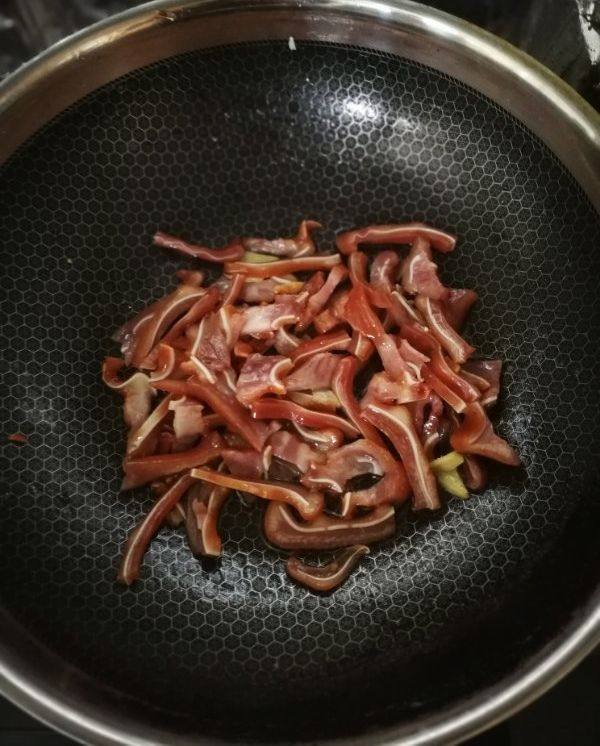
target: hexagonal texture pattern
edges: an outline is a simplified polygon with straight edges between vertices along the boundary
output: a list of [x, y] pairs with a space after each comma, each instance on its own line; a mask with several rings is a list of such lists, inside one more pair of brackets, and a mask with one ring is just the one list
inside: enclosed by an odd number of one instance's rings
[[[598, 277], [600, 266], [598, 218], [570, 176], [541, 143], [489, 100], [435, 72], [377, 52], [303, 43], [293, 54], [284, 44], [268, 43], [191, 54], [153, 66], [116, 81], [68, 110], [23, 147], [0, 172], [3, 320], [8, 322], [2, 342], [2, 430], [28, 434], [29, 445], [3, 444], [3, 537], [0, 546], [0, 591], [5, 609], [53, 651], [108, 685], [169, 709], [213, 721], [203, 727], [250, 736], [271, 727], [275, 738], [295, 716], [303, 729], [322, 728], [359, 692], [361, 723], [386, 711], [392, 721], [448, 702], [499, 677], [519, 653], [533, 651], [562, 621], [551, 600], [560, 587], [566, 609], [589, 590], [568, 576], [597, 556], [597, 547], [578, 526], [587, 525], [598, 479]], [[377, 221], [421, 219], [460, 235], [457, 252], [440, 261], [447, 284], [476, 288], [481, 298], [467, 334], [483, 355], [506, 360], [502, 401], [495, 416], [498, 428], [523, 456], [523, 470], [494, 469], [489, 490], [467, 502], [454, 501], [433, 518], [400, 512], [396, 539], [376, 548], [345, 585], [332, 596], [315, 596], [286, 580], [281, 555], [264, 545], [260, 531], [261, 509], [229, 502], [223, 524], [225, 554], [218, 563], [198, 563], [178, 530], [162, 529], [147, 555], [141, 580], [130, 590], [115, 585], [115, 567], [124, 538], [150, 504], [148, 494], [118, 494], [123, 440], [119, 403], [100, 383], [100, 360], [113, 348], [109, 333], [135, 311], [170, 288], [178, 262], [149, 245], [156, 228], [218, 245], [236, 234], [289, 235], [303, 216], [324, 221], [323, 246], [342, 228]], [[531, 579], [550, 559], [561, 567], [552, 586]], [[424, 678], [421, 661], [436, 660], [437, 676]], [[244, 715], [269, 704], [269, 719]], [[495, 625], [503, 630], [501, 640], [485, 644]], [[570, 530], [578, 552], [565, 557]]]

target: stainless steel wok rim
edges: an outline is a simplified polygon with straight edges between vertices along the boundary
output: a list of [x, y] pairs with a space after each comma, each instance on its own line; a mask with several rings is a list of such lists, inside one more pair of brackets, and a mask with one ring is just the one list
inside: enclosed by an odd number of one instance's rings
[[[600, 590], [581, 614], [582, 618], [572, 622], [563, 632], [560, 637], [504, 680], [455, 706], [417, 722], [397, 727], [389, 727], [368, 735], [330, 741], [340, 746], [365, 746], [375, 744], [394, 746], [436, 746], [440, 744], [456, 744], [489, 728], [514, 714], [542, 695], [575, 667], [600, 641]], [[172, 734], [134, 720], [122, 718], [116, 727], [110, 713], [93, 712], [91, 716], [64, 701], [47, 681], [36, 681], [20, 672], [17, 664], [0, 659], [0, 694], [33, 716], [62, 733], [83, 743], [107, 746], [149, 746], [172, 743]], [[212, 746], [217, 740], [198, 737], [189, 738], [178, 736], [176, 742], [182, 746]]]
[[[167, 0], [158, 0], [110, 18], [66, 39], [32, 60], [0, 84], [0, 163], [21, 143], [56, 114], [49, 109], [44, 119], [37, 111], [36, 127], [21, 136], [6, 137], [16, 114], [24, 117], [29, 111], [18, 108], [54, 75], [92, 60], [99, 52], [106, 53], [121, 40], [213, 15], [238, 12], [287, 13], [292, 20], [307, 14], [322, 22], [341, 19], [339, 35], [311, 33], [308, 24], [298, 26], [296, 38], [359, 41], [348, 30], [353, 24], [369, 23], [404, 34], [405, 40], [415, 35], [443, 49], [452, 49], [479, 62], [483, 71], [493, 70], [501, 81], [511, 80], [530, 101], [531, 112], [520, 111], [518, 102], [501, 100], [498, 88], [469, 71], [472, 79], [463, 81], [484, 93], [522, 120], [529, 114], [533, 121], [523, 121], [548, 145], [571, 171], [596, 208], [600, 210], [600, 116], [562, 81], [530, 57], [497, 38], [461, 20], [407, 0], [187, 0], [177, 3]], [[457, 743], [503, 720], [540, 696], [577, 665], [600, 641], [600, 588], [585, 607], [576, 611], [576, 616], [554, 641], [505, 679], [450, 708], [412, 723], [383, 729], [373, 734], [336, 741], [341, 744], [426, 744]], [[117, 720], [109, 712], [92, 709], [88, 714], [61, 697], [56, 686], [19, 665], [18, 655], [0, 650], [0, 693], [26, 711], [56, 729], [84, 743], [143, 745], [169, 743], [169, 734], [132, 718]], [[560, 139], [545, 132], [545, 122], [536, 120], [536, 109], [552, 111], [561, 133]], [[278, 38], [285, 38], [295, 22], [281, 24]], [[215, 743], [207, 739], [183, 738], [178, 743]], [[76, 91], [72, 103], [98, 86], [92, 83], [90, 89]], [[108, 72], [105, 83], [124, 73], [120, 68]], [[364, 46], [377, 47], [373, 37]], [[448, 74], [461, 78], [453, 67]], [[570, 139], [561, 145], [566, 133]]]

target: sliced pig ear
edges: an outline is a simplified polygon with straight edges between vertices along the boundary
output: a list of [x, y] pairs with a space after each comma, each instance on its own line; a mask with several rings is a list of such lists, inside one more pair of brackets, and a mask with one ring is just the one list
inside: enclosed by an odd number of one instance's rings
[[385, 334], [385, 331], [380, 320], [371, 305], [367, 291], [363, 284], [355, 284], [349, 293], [347, 302], [345, 308], [345, 316], [346, 320], [354, 330], [373, 340], [377, 340]]
[[475, 376], [474, 384], [480, 388], [481, 392], [481, 404], [485, 407], [489, 407], [496, 403], [499, 394], [500, 384], [500, 379], [502, 371], [502, 361], [497, 359], [490, 360], [468, 360], [462, 367], [461, 372], [470, 376]]
[[444, 313], [444, 308], [439, 302], [420, 294], [415, 300], [415, 304], [417, 308], [422, 314], [432, 334], [440, 344], [448, 353], [453, 360], [458, 363], [464, 363], [474, 351], [473, 347], [467, 343], [449, 323]]
[[328, 270], [341, 263], [341, 258], [339, 254], [324, 254], [313, 256], [306, 256], [263, 263], [254, 263], [239, 261], [225, 262], [224, 269], [226, 274], [242, 273], [250, 277], [268, 278], [276, 276], [280, 277], [298, 272], [322, 270]]
[[127, 458], [132, 458], [145, 456], [153, 452], [156, 447], [159, 434], [159, 428], [167, 416], [171, 408], [172, 395], [166, 395], [138, 428], [130, 431], [128, 436], [126, 454]]
[[204, 316], [215, 308], [221, 299], [221, 292], [215, 287], [211, 287], [206, 290], [205, 294], [198, 299], [194, 303], [189, 309], [169, 330], [162, 339], [163, 343], [171, 343], [186, 332], [189, 327], [200, 322]]
[[340, 406], [340, 401], [334, 392], [329, 389], [321, 389], [323, 390], [305, 391], [290, 391], [287, 396], [293, 402], [308, 409], [326, 412], [335, 413]]
[[316, 388], [320, 390], [329, 388], [335, 371], [341, 359], [341, 357], [330, 352], [320, 352], [300, 363], [287, 375], [285, 384], [287, 391], [311, 391]]
[[374, 346], [368, 337], [355, 330], [353, 332], [351, 344], [348, 351], [359, 361], [362, 366], [368, 361], [374, 352]]
[[509, 444], [502, 438], [494, 433], [492, 425], [480, 403], [474, 401], [465, 408], [463, 420], [458, 428], [451, 434], [450, 441], [453, 449], [461, 453], [471, 454], [485, 457], [509, 465], [516, 466], [521, 463], [519, 456]]
[[349, 294], [346, 306], [346, 320], [355, 332], [371, 340], [377, 349], [384, 368], [393, 379], [403, 379], [410, 383], [412, 376], [410, 370], [400, 353], [393, 337], [386, 333], [384, 326], [371, 305], [367, 291], [363, 285], [359, 284], [353, 287]]
[[333, 375], [332, 384], [333, 390], [350, 421], [357, 427], [365, 438], [382, 447], [384, 444], [377, 430], [361, 416], [361, 408], [354, 394], [354, 381], [358, 367], [357, 359], [352, 356], [348, 356], [340, 361]]
[[397, 279], [400, 263], [400, 259], [396, 251], [386, 250], [388, 251], [379, 251], [374, 258], [371, 265], [369, 278], [371, 286], [377, 290], [391, 293], [394, 289]]
[[187, 313], [193, 305], [207, 293], [206, 289], [186, 284], [182, 284], [171, 293], [150, 306], [124, 325], [115, 333], [114, 338], [121, 342], [121, 351], [126, 363], [138, 368], [142, 365], [154, 347], [172, 324], [180, 317]]
[[380, 401], [386, 403], [392, 403], [394, 402], [398, 404], [411, 403], [424, 400], [428, 397], [430, 390], [429, 386], [422, 382], [408, 383], [395, 381], [385, 372], [380, 372], [374, 374], [368, 384], [366, 393], [363, 398], [363, 405], [372, 401]]
[[295, 239], [300, 248], [297, 256], [303, 256], [315, 254], [316, 248], [311, 235], [313, 231], [317, 231], [323, 228], [322, 224], [314, 220], [302, 220], [299, 226]]
[[403, 260], [401, 272], [402, 276], [402, 286], [405, 291], [412, 295], [420, 294], [438, 301], [448, 298], [450, 292], [441, 282], [438, 275], [437, 266], [432, 260], [430, 246], [426, 240], [418, 237], [413, 244], [407, 257]]
[[298, 296], [278, 296], [276, 302], [260, 306], [250, 306], [242, 311], [243, 322], [241, 326], [240, 334], [247, 337], [262, 338], [268, 337], [284, 327], [296, 324], [300, 318], [305, 306], [305, 298], [303, 294]]
[[424, 365], [422, 369], [422, 373], [425, 383], [444, 401], [455, 411], [460, 413], [464, 411], [467, 405], [465, 401], [451, 388], [437, 376], [433, 372], [429, 365]]
[[278, 459], [294, 466], [297, 474], [304, 474], [308, 472], [313, 464], [325, 462], [325, 457], [323, 453], [318, 451], [289, 431], [281, 430], [272, 434], [269, 439], [270, 456], [274, 457]]
[[[274, 259], [284, 257], [293, 257], [301, 255], [306, 255], [305, 253], [299, 254], [306, 246], [299, 247], [296, 239], [284, 238], [271, 239], [256, 237], [246, 237], [241, 240], [246, 251], [253, 255], [256, 254], [265, 255], [264, 259], [258, 261], [266, 261], [268, 257]], [[248, 254], [246, 254], [244, 259], [248, 260]]]
[[200, 403], [192, 399], [185, 397], [172, 400], [169, 405], [169, 409], [173, 412], [173, 428], [176, 441], [183, 443], [188, 439], [197, 437], [205, 432], [206, 428], [204, 420], [204, 406]]
[[150, 370], [150, 380], [160, 380], [173, 376], [176, 365], [177, 358], [175, 349], [168, 344], [161, 342], [154, 349], [142, 364], [142, 368]]
[[258, 399], [267, 394], [285, 395], [286, 391], [286, 385], [283, 378], [292, 368], [292, 361], [288, 358], [278, 355], [271, 355], [267, 356], [255, 353], [249, 356], [245, 361], [238, 376], [236, 388], [236, 397], [243, 405], [248, 406]]
[[307, 442], [315, 446], [318, 450], [326, 452], [342, 445], [344, 441], [344, 434], [340, 429], [330, 427], [321, 429], [305, 428], [297, 422], [292, 422], [292, 424], [301, 437]]
[[369, 286], [367, 283], [367, 275], [368, 257], [364, 252], [358, 251], [354, 251], [348, 258], [348, 263], [349, 277], [352, 285], [355, 286], [360, 285], [369, 295]]
[[446, 317], [451, 326], [456, 330], [460, 332], [465, 323], [468, 316], [473, 305], [479, 297], [475, 291], [468, 289], [450, 289], [449, 293], [443, 304]]
[[486, 486], [487, 480], [487, 473], [479, 458], [469, 454], [463, 454], [464, 461], [459, 470], [462, 476], [464, 482], [468, 489], [472, 491], [480, 491]]
[[198, 287], [203, 284], [205, 277], [205, 273], [201, 271], [197, 270], [180, 269], [175, 272], [175, 276], [181, 281], [181, 283]]
[[279, 354], [289, 357], [302, 341], [287, 329], [280, 327], [275, 334], [274, 343], [274, 347]]
[[344, 515], [349, 514], [357, 507], [374, 507], [381, 504], [398, 503], [406, 499], [410, 491], [403, 467], [390, 453], [386, 448], [366, 439], [360, 439], [330, 452], [325, 463], [314, 463], [301, 479], [302, 484], [316, 489], [326, 488], [340, 493], [344, 491], [349, 480], [361, 475], [370, 474], [381, 478], [375, 484], [367, 488], [345, 493], [344, 499]]
[[431, 355], [431, 360], [430, 367], [433, 373], [466, 402], [474, 401], [478, 399], [480, 395], [479, 389], [472, 384], [465, 378], [458, 371], [458, 364], [449, 362], [442, 351], [441, 346], [437, 345]]
[[153, 396], [149, 378], [144, 373], [136, 372], [125, 380], [119, 379], [119, 373], [125, 365], [125, 361], [119, 358], [108, 357], [103, 361], [102, 372], [103, 382], [111, 389], [119, 392], [124, 397], [124, 419], [126, 424], [130, 429], [130, 433], [135, 432], [149, 416]]
[[310, 220], [303, 220], [300, 224], [297, 234], [294, 238], [280, 238], [270, 239], [254, 237], [243, 238], [242, 242], [246, 250], [251, 252], [270, 255], [278, 257], [291, 257], [289, 258], [309, 256], [315, 254], [316, 248], [311, 236], [311, 232], [322, 227], [318, 222]]
[[289, 420], [302, 426], [320, 429], [333, 428], [342, 431], [348, 438], [356, 438], [361, 434], [357, 428], [342, 417], [327, 412], [310, 410], [289, 400], [270, 398], [266, 398], [255, 402], [251, 406], [252, 415], [256, 420], [273, 419]]
[[453, 250], [456, 243], [456, 237], [450, 234], [422, 223], [372, 225], [341, 233], [336, 236], [336, 245], [341, 252], [347, 255], [356, 251], [361, 244], [398, 245], [411, 244], [419, 237], [425, 239], [437, 250], [445, 253]]
[[194, 482], [187, 472], [177, 480], [157, 501], [143, 520], [129, 535], [118, 572], [118, 581], [126, 585], [130, 585], [138, 578], [144, 554], [151, 540], [163, 524], [170, 512], [179, 502]]
[[355, 545], [342, 550], [327, 564], [322, 566], [317, 566], [303, 562], [295, 556], [291, 556], [286, 563], [287, 574], [297, 582], [313, 591], [324, 592], [330, 592], [343, 584], [363, 556], [369, 553], [369, 548], [365, 545]]
[[261, 450], [269, 434], [268, 428], [262, 423], [254, 421], [250, 418], [248, 412], [235, 398], [232, 394], [227, 391], [221, 390], [216, 386], [199, 381], [189, 381], [165, 380], [153, 383], [156, 388], [173, 394], [186, 396], [204, 403], [211, 407], [214, 413], [220, 415], [232, 431], [238, 433], [257, 451]]
[[249, 493], [270, 501], [275, 501], [288, 504], [295, 508], [305, 520], [311, 520], [322, 511], [324, 502], [321, 494], [307, 489], [298, 484], [263, 480], [256, 480], [240, 478], [208, 469], [197, 468], [192, 470], [192, 477], [209, 483]]
[[220, 514], [230, 494], [230, 489], [213, 485], [197, 484], [190, 488], [186, 502], [186, 531], [190, 548], [194, 555], [216, 557], [221, 555], [222, 542], [218, 530], [218, 522]]
[[132, 377], [131, 384], [124, 391], [124, 421], [130, 428], [132, 432], [143, 423], [149, 415], [151, 407], [152, 394], [150, 390], [147, 377], [140, 374], [136, 374]]
[[419, 437], [415, 429], [412, 417], [408, 409], [404, 406], [391, 406], [383, 404], [369, 404], [364, 411], [365, 418], [387, 436], [400, 456], [413, 492], [414, 499], [413, 504], [415, 509], [438, 509], [440, 505], [436, 481], [431, 469]]
[[348, 350], [351, 343], [351, 339], [345, 330], [341, 329], [317, 336], [311, 339], [300, 342], [296, 348], [291, 353], [292, 360], [297, 364], [318, 353], [333, 350]]
[[153, 241], [154, 245], [174, 251], [184, 256], [211, 262], [220, 263], [238, 260], [243, 256], [244, 248], [238, 239], [234, 240], [224, 248], [218, 249], [213, 249], [200, 245], [191, 243], [161, 231], [159, 231], [154, 234]]
[[309, 294], [307, 305], [296, 328], [299, 334], [309, 327], [316, 316], [326, 305], [338, 285], [346, 278], [348, 271], [344, 265], [338, 264], [330, 270], [327, 279], [321, 287], [313, 293]]
[[265, 463], [262, 454], [252, 449], [242, 448], [229, 448], [223, 450], [221, 454], [223, 462], [230, 474], [238, 477], [252, 479], [259, 479], [263, 476]]
[[279, 502], [272, 502], [267, 507], [263, 526], [266, 539], [273, 545], [283, 549], [296, 550], [328, 550], [346, 547], [356, 544], [369, 544], [389, 538], [395, 533], [395, 512], [393, 506], [386, 505], [377, 507], [367, 515], [350, 518], [342, 518], [321, 514], [308, 523], [298, 520], [288, 506]]
[[316, 316], [313, 321], [314, 327], [318, 334], [324, 334], [332, 330], [343, 322], [338, 318], [331, 308], [327, 307]]
[[199, 444], [190, 450], [172, 453], [158, 454], [132, 458], [128, 456], [124, 462], [124, 471], [125, 475], [121, 487], [122, 491], [139, 487], [163, 477], [177, 474], [190, 469], [196, 466], [208, 463], [219, 457], [222, 447], [222, 438], [215, 432], [211, 432], [201, 440]]

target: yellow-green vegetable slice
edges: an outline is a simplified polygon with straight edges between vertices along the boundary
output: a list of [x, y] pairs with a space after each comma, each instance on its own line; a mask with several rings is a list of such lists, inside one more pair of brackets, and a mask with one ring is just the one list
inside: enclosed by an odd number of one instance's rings
[[464, 461], [464, 457], [459, 453], [452, 451], [430, 462], [430, 466], [434, 472], [443, 472], [456, 470]]
[[441, 487], [447, 492], [461, 499], [469, 499], [469, 493], [462, 479], [457, 471], [453, 470], [454, 471], [442, 471], [436, 473], [436, 477]]

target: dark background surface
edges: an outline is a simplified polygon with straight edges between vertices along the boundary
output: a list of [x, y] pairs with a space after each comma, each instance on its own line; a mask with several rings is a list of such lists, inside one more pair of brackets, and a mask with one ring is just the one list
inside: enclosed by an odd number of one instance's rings
[[[500, 35], [536, 57], [581, 92], [596, 108], [600, 108], [600, 3], [589, 0], [438, 0], [429, 4], [463, 17]], [[590, 657], [553, 690], [523, 712], [471, 742], [472, 746], [543, 744], [554, 746], [577, 744], [584, 746], [600, 743], [600, 652]], [[0, 75], [4, 75], [63, 36], [106, 16], [138, 3], [117, 0], [3, 0], [0, 4]], [[72, 742], [47, 730], [8, 703], [0, 700], [0, 744], [24, 746], [67, 744]]]

